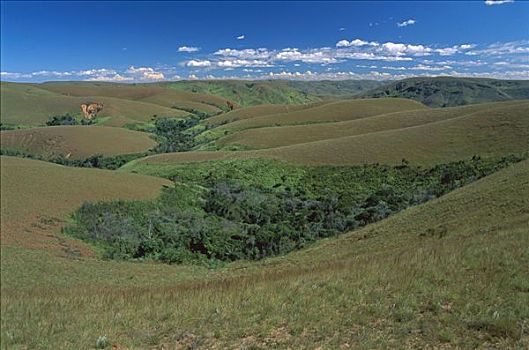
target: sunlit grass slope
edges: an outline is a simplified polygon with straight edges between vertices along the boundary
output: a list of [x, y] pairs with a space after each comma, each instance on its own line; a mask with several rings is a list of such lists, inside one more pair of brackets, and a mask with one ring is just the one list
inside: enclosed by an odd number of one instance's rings
[[18, 245], [27, 246], [54, 244], [58, 244], [58, 237], [45, 231], [41, 232], [38, 227], [50, 225], [56, 228], [56, 224], [64, 220], [65, 215], [81, 205], [85, 201], [120, 199], [134, 199], [151, 198], [157, 195], [161, 185], [170, 183], [163, 179], [138, 175], [119, 173], [105, 170], [67, 167], [41, 161], [1, 156], [1, 201], [2, 245], [15, 241]]
[[149, 121], [155, 115], [169, 117], [183, 117], [188, 116], [189, 112], [175, 109], [155, 104], [101, 95], [87, 95], [80, 97], [64, 94], [60, 94], [42, 89], [40, 85], [20, 84], [1, 82], [1, 119], [3, 124], [36, 126], [43, 125], [53, 116], [69, 113], [73, 115], [81, 115], [80, 105], [89, 102], [96, 102], [103, 103], [104, 107], [97, 117], [102, 118], [104, 123], [119, 126], [130, 123], [140, 123]]
[[98, 126], [56, 126], [49, 127], [2, 131], [0, 139], [2, 148], [19, 150], [46, 157], [68, 155], [72, 159], [83, 159], [95, 154], [110, 155], [144, 152], [154, 147], [156, 143], [148, 134], [127, 129]]
[[[55, 258], [47, 254], [44, 263], [34, 251], [10, 248], [2, 256], [2, 346], [7, 348], [28, 347], [51, 348], [92, 348], [99, 337], [105, 335], [114, 348], [311, 348], [488, 348], [526, 348], [529, 344], [529, 335], [523, 331], [528, 310], [529, 250], [529, 162], [525, 161], [423, 205], [406, 210], [378, 223], [333, 239], [327, 239], [297, 253], [256, 263], [238, 262], [205, 277], [203, 269], [161, 266], [148, 264], [103, 262], [90, 259]], [[193, 274], [197, 281], [180, 283], [181, 277]], [[44, 279], [31, 278], [41, 274]]]
[[388, 130], [395, 130], [445, 120], [472, 114], [484, 116], [494, 109], [509, 108], [515, 105], [520, 105], [520, 113], [524, 112], [524, 105], [528, 101], [519, 101], [481, 104], [449, 108], [425, 109], [384, 114], [350, 121], [320, 124], [316, 124], [248, 129], [224, 137], [217, 141], [220, 146], [235, 144], [257, 149], [262, 148], [270, 148], [342, 137], [359, 135]]
[[240, 130], [260, 127], [309, 123], [334, 122], [358, 119], [380, 114], [409, 110], [420, 109], [426, 109], [427, 107], [415, 101], [403, 99], [359, 99], [357, 100], [348, 100], [338, 101], [330, 103], [318, 104], [309, 108], [297, 110], [288, 113], [270, 114], [248, 119], [239, 120], [219, 127], [222, 130]]

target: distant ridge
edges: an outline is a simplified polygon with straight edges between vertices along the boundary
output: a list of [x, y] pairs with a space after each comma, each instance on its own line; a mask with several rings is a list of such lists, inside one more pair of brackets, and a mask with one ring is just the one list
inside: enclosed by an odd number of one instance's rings
[[477, 103], [501, 101], [529, 98], [529, 80], [502, 80], [479, 78], [430, 77], [417, 77], [391, 82], [363, 93], [357, 97], [367, 98], [395, 97], [413, 99], [431, 107], [451, 107]]

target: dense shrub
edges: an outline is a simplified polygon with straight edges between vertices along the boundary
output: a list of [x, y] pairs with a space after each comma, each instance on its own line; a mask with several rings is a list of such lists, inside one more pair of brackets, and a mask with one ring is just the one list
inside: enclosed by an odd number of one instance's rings
[[[147, 202], [134, 201], [126, 202], [121, 201], [84, 204], [74, 215], [74, 224], [66, 229], [67, 233], [104, 245], [106, 257], [117, 259], [151, 259], [171, 263], [197, 262], [212, 263], [242, 259], [257, 259], [289, 252], [321, 238], [333, 236], [354, 228], [378, 221], [409, 206], [437, 197], [522, 159], [522, 157], [511, 156], [495, 160], [482, 160], [476, 157], [470, 160], [450, 163], [424, 169], [405, 164], [395, 167], [379, 165], [350, 166], [296, 167], [271, 162], [267, 165], [272, 181], [261, 175], [258, 166], [249, 172], [228, 167], [224, 173], [215, 169], [205, 172], [189, 167], [182, 173], [173, 175], [179, 180], [174, 188], [166, 188], [158, 200]], [[240, 162], [242, 168], [249, 165]]]
[[94, 124], [94, 120], [81, 119], [80, 121], [73, 116], [68, 113], [65, 113], [67, 114], [54, 116], [50, 118], [49, 119], [46, 123], [47, 126], [72, 125], [89, 125]]

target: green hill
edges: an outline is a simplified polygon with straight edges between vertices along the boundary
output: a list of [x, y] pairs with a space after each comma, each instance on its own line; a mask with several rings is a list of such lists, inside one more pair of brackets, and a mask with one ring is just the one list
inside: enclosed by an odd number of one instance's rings
[[347, 164], [380, 163], [398, 164], [404, 159], [417, 164], [434, 164], [463, 159], [477, 155], [488, 157], [527, 152], [529, 147], [529, 102], [509, 104], [501, 108], [488, 109], [470, 114], [420, 125], [358, 135], [336, 138], [281, 147], [252, 151], [220, 152], [189, 152], [162, 154], [141, 159], [134, 163], [138, 165], [159, 164], [172, 164], [220, 159], [272, 158], [300, 164]]
[[18, 150], [47, 158], [59, 156], [67, 156], [71, 159], [83, 159], [93, 155], [100, 154], [107, 156], [144, 152], [156, 146], [156, 142], [146, 133], [119, 128], [96, 126], [56, 126], [50, 127], [36, 128], [2, 131], [0, 140], [2, 149]]
[[[2, 328], [8, 336], [1, 339], [4, 346], [12, 347], [46, 343], [43, 348], [90, 348], [103, 333], [115, 347], [132, 348], [158, 347], [233, 348], [381, 348], [395, 347], [474, 348], [487, 347], [505, 348], [528, 347], [529, 336], [520, 329], [529, 310], [527, 305], [528, 255], [529, 161], [517, 164], [423, 205], [411, 208], [380, 222], [335, 238], [323, 240], [308, 248], [285, 256], [257, 262], [238, 262], [214, 271], [201, 267], [115, 262], [83, 257], [56, 256], [44, 250], [4, 248], [2, 256]], [[35, 177], [34, 189], [43, 188]], [[28, 197], [18, 197], [20, 202], [29, 201]], [[83, 328], [83, 337], [77, 334]]]
[[471, 105], [458, 107], [421, 109], [377, 115], [348, 121], [291, 126], [267, 127], [248, 129], [233, 133], [218, 140], [217, 144], [221, 146], [232, 145], [241, 145], [251, 149], [272, 148], [335, 138], [360, 135], [382, 131], [400, 129], [454, 118], [479, 112], [479, 116], [498, 108], [502, 108], [527, 103], [523, 101], [517, 101], [501, 102]]
[[447, 107], [478, 103], [509, 100], [516, 99], [525, 99], [529, 98], [529, 81], [525, 80], [501, 80], [478, 78], [431, 77], [419, 78], [411, 78], [393, 82], [387, 84], [364, 93], [358, 96], [363, 98], [368, 97], [374, 98], [387, 97], [409, 98], [420, 102], [431, 107]]

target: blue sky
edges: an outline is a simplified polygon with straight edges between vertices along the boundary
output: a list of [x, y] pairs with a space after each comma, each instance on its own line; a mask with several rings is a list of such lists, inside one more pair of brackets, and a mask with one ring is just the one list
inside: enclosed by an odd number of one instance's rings
[[86, 80], [132, 82], [187, 79], [237, 78], [256, 79], [396, 79], [421, 75], [442, 75], [529, 79], [529, 1], [484, 1], [422, 2], [388, 1], [360, 2], [149, 2], [1, 2], [1, 80], [11, 81]]

